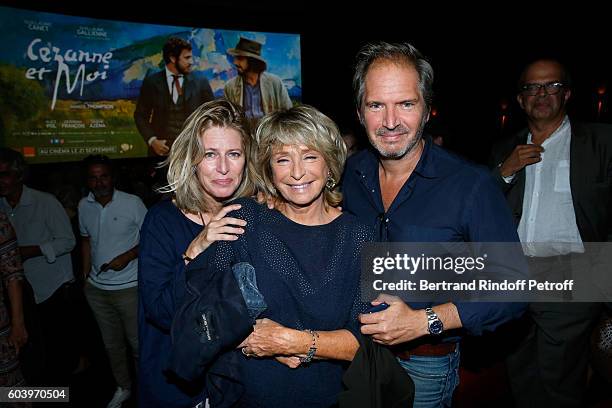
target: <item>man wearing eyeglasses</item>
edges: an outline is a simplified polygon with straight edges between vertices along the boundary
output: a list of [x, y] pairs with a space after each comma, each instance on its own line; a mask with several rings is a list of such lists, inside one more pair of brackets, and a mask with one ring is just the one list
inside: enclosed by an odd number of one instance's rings
[[[589, 257], [583, 242], [604, 242], [609, 237], [612, 205], [612, 126], [600, 124], [582, 124], [570, 120], [566, 112], [566, 105], [571, 95], [569, 75], [563, 65], [553, 60], [536, 60], [525, 68], [520, 78], [517, 100], [527, 117], [527, 128], [498, 144], [493, 150], [492, 161], [493, 172], [505, 194], [518, 226], [518, 233], [533, 272], [577, 274], [582, 269], [570, 268], [571, 264]], [[588, 347], [591, 329], [602, 307], [594, 303], [535, 302], [530, 304], [527, 315], [525, 338], [507, 361], [511, 385], [517, 406], [577, 407], [584, 406], [587, 381]]]

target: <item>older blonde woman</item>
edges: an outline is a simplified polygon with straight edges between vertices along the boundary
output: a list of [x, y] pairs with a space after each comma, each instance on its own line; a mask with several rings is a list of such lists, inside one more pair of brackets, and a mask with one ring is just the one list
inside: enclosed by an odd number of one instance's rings
[[225, 100], [215, 100], [202, 105], [188, 118], [182, 131], [174, 143], [166, 162], [168, 166], [168, 185], [165, 191], [174, 193], [172, 200], [163, 201], [150, 209], [142, 226], [139, 259], [139, 402], [142, 407], [192, 407], [205, 399], [204, 384], [185, 384], [165, 372], [166, 353], [171, 344], [170, 327], [177, 307], [182, 303], [185, 291], [185, 268], [189, 261], [208, 249], [213, 242], [220, 240], [235, 240], [246, 224], [243, 220], [226, 216], [229, 211], [240, 209], [240, 205], [225, 205], [231, 198], [253, 195], [250, 165], [251, 137], [242, 111], [239, 107]]
[[[359, 255], [362, 245], [371, 239], [371, 232], [353, 217], [336, 209], [342, 197], [335, 187], [344, 166], [346, 149], [336, 126], [330, 119], [312, 107], [301, 106], [264, 116], [256, 131], [258, 146], [255, 162], [258, 169], [258, 184], [268, 199], [276, 201], [276, 209], [272, 210], [252, 200], [235, 200], [243, 207], [231, 215], [247, 221], [245, 232], [234, 242], [218, 242], [214, 257], [199, 271], [190, 271], [188, 286], [205, 299], [211, 289], [197, 276], [222, 272], [247, 263], [255, 269], [257, 286], [267, 305], [257, 321], [251, 334], [242, 343], [239, 351], [234, 351], [237, 379], [244, 387], [238, 406], [253, 407], [328, 407], [337, 401], [345, 361], [351, 361], [359, 345], [355, 336], [358, 332], [356, 319], [361, 307], [359, 300]], [[243, 339], [236, 339], [234, 347]]]

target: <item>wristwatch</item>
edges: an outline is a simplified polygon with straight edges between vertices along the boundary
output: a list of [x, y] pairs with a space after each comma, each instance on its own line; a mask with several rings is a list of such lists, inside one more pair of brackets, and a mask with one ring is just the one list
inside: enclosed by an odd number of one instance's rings
[[432, 308], [426, 308], [425, 311], [427, 316], [428, 324], [428, 330], [429, 334], [434, 335], [439, 335], [443, 332], [444, 328], [442, 322]]

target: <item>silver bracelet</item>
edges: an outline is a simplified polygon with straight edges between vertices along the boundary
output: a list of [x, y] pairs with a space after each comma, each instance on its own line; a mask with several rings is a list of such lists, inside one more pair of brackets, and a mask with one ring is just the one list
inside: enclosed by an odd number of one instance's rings
[[319, 334], [315, 331], [311, 329], [304, 330], [309, 333], [312, 337], [312, 344], [309, 349], [305, 357], [299, 357], [299, 361], [302, 363], [307, 363], [311, 362], [315, 355], [317, 350], [316, 344], [316, 340], [319, 336]]

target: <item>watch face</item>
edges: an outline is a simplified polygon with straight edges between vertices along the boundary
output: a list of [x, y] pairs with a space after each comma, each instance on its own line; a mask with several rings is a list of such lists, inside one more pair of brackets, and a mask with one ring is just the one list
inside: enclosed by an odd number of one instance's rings
[[433, 321], [432, 321], [429, 326], [429, 331], [432, 335], [436, 335], [442, 333], [443, 329], [443, 325], [441, 321], [437, 320]]

